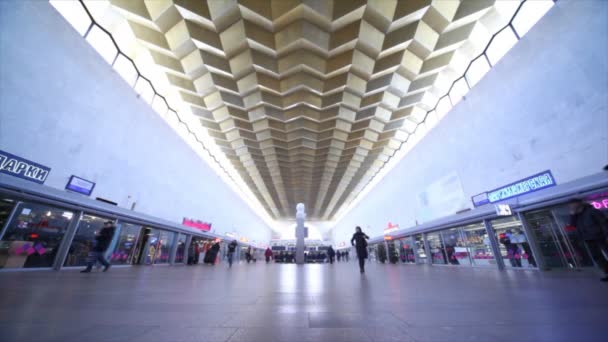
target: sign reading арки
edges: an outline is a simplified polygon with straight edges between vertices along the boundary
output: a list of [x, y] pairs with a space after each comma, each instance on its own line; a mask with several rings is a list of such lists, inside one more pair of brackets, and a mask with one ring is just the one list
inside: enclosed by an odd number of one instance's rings
[[43, 184], [47, 178], [51, 168], [45, 166], [17, 156], [4, 151], [0, 150], [0, 173], [3, 173], [40, 184]]

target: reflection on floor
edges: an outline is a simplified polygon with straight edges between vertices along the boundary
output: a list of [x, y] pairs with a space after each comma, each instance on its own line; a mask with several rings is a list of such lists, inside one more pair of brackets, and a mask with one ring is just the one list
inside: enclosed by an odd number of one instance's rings
[[260, 341], [332, 341], [519, 341], [603, 341], [608, 311], [608, 284], [599, 282], [594, 275], [579, 273], [521, 271], [501, 272], [493, 270], [396, 265], [369, 264], [366, 275], [360, 275], [355, 262], [326, 265], [239, 264], [229, 270], [222, 264], [216, 266], [116, 268], [107, 273], [80, 274], [76, 271], [0, 273], [0, 341], [163, 341]]

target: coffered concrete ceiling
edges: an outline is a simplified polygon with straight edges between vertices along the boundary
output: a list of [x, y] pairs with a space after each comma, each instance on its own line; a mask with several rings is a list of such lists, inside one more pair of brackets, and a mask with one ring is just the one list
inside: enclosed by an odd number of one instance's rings
[[[341, 207], [351, 202], [389, 160], [441, 97], [447, 93], [454, 80], [462, 75], [470, 61], [482, 52], [492, 35], [505, 25], [518, 7], [519, 1], [467, 0], [368, 0], [271, 0], [211, 1], [191, 0], [110, 0], [108, 9], [128, 22], [128, 27], [136, 42], [148, 51], [172, 88], [189, 108], [266, 210], [275, 219], [292, 218], [297, 203], [305, 202], [309, 218], [330, 221]], [[115, 37], [121, 34], [116, 26], [108, 28]], [[98, 6], [99, 2], [87, 1], [91, 6]]]

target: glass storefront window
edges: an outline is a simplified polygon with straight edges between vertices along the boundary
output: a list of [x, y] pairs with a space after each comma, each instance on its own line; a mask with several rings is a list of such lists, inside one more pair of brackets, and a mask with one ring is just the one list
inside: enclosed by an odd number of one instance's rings
[[8, 225], [0, 243], [0, 268], [19, 268], [52, 267], [57, 251], [70, 223], [74, 216], [73, 212], [41, 204], [29, 203], [22, 203], [18, 207], [14, 217]]
[[507, 268], [519, 268], [536, 267], [536, 262], [531, 250], [527, 237], [524, 232], [521, 222], [513, 216], [497, 219], [490, 221], [495, 233], [504, 263]]
[[431, 254], [433, 264], [447, 264], [446, 260], [445, 251], [444, 245], [439, 232], [427, 233], [427, 239], [429, 246]]
[[15, 205], [15, 201], [9, 198], [0, 198], [0, 233], [5, 224], [9, 217]]
[[473, 265], [478, 266], [495, 266], [496, 262], [492, 250], [491, 243], [483, 222], [473, 224], [462, 227], [463, 236], [471, 258]]
[[424, 241], [422, 234], [419, 234], [414, 237], [415, 246], [416, 260], [419, 263], [426, 263], [427, 258], [427, 254], [425, 250]]
[[446, 255], [447, 261], [450, 265], [461, 265], [470, 266], [471, 262], [469, 256], [469, 252], [464, 242], [461, 232], [461, 228], [451, 228], [441, 232], [444, 244], [444, 250]]
[[177, 240], [176, 244], [177, 243], [175, 259], [174, 262], [177, 263], [182, 263], [184, 262], [185, 248], [187, 236], [183, 234], [179, 234]]
[[89, 257], [89, 252], [91, 252], [96, 242], [95, 238], [96, 234], [103, 228], [103, 223], [111, 219], [84, 214], [78, 225], [77, 230], [70, 247], [65, 261], [64, 266], [85, 266]]
[[110, 257], [111, 264], [116, 265], [128, 265], [132, 264], [135, 257], [135, 247], [137, 244], [140, 234], [141, 226], [128, 223], [121, 223], [118, 228], [119, 232], [115, 247]]
[[154, 264], [164, 264], [169, 262], [170, 255], [172, 244], [173, 246], [173, 241], [175, 234], [174, 232], [165, 231], [160, 229], [160, 231], [157, 250], [157, 254], [154, 260]]
[[395, 264], [399, 261], [400, 253], [400, 248], [398, 248], [399, 244], [398, 243], [400, 242], [396, 241], [387, 241], [388, 251], [388, 258], [389, 262]]
[[139, 260], [139, 264], [154, 264], [156, 258], [158, 254], [159, 242], [159, 235], [160, 231], [156, 229], [150, 228], [146, 228], [142, 237], [142, 250]]
[[416, 262], [415, 253], [415, 246], [414, 242], [413, 237], [408, 237], [403, 239], [399, 240], [400, 248], [400, 261], [403, 263], [414, 263]]

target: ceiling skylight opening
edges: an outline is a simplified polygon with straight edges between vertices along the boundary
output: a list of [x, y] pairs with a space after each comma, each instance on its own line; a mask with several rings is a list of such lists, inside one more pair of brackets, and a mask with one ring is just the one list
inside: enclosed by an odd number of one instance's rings
[[151, 104], [152, 100], [155, 95], [155, 94], [152, 87], [148, 81], [142, 77], [139, 77], [136, 82], [135, 88], [134, 88], [136, 92], [143, 100], [149, 104]]
[[[167, 114], [168, 108], [163, 98], [157, 95], [153, 96], [152, 107], [161, 117], [167, 117]], [[168, 116], [171, 117], [172, 115]]]
[[138, 76], [136, 69], [132, 62], [122, 54], [119, 54], [113, 66], [119, 75], [132, 87], [134, 86]]
[[516, 16], [512, 22], [514, 28], [520, 38], [524, 36], [554, 5], [554, 0], [535, 0], [533, 1], [526, 1], [522, 6]]
[[454, 106], [467, 94], [469, 90], [468, 86], [464, 77], [461, 78], [455, 82], [452, 88], [449, 93], [450, 101], [451, 99], [452, 106]]
[[97, 26], [96, 25], [92, 27], [87, 36], [86, 39], [91, 45], [102, 57], [108, 64], [112, 64], [118, 53], [117, 49], [109, 35]]
[[430, 130], [438, 123], [438, 119], [436, 111], [432, 111], [428, 113], [428, 114], [425, 121], [426, 124], [428, 129]]
[[449, 96], [444, 96], [438, 101], [435, 112], [436, 110], [438, 120], [442, 119], [451, 109], [452, 107]]
[[91, 19], [90, 19], [82, 5], [77, 1], [59, 1], [53, 0], [49, 2], [73, 27], [81, 36], [85, 36], [84, 35], [92, 23]]
[[470, 87], [474, 87], [483, 77], [491, 68], [485, 56], [486, 55], [481, 55], [477, 59], [473, 61], [465, 76], [468, 83]]
[[506, 28], [496, 35], [490, 44], [486, 52], [489, 60], [492, 65], [496, 65], [496, 64], [518, 41], [517, 37], [513, 31], [510, 27], [506, 27]]

